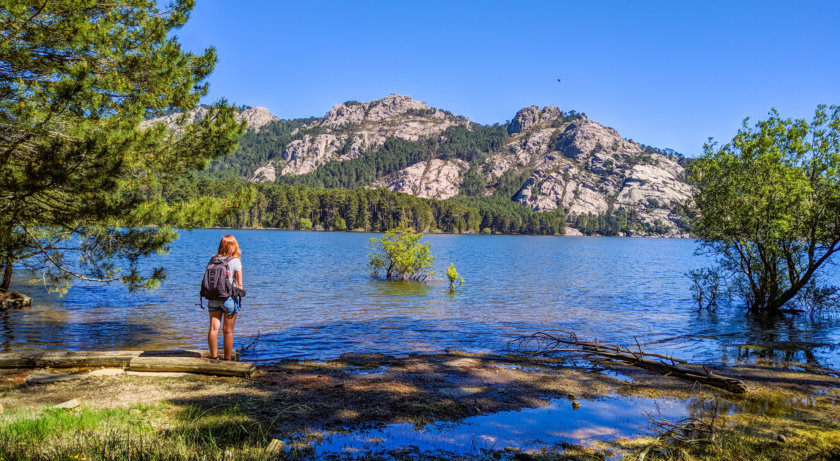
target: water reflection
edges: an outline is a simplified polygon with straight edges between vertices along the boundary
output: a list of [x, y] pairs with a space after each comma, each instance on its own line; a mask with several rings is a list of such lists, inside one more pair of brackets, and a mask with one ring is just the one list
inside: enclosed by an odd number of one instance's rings
[[648, 414], [658, 412], [672, 420], [685, 418], [689, 413], [688, 401], [679, 400], [657, 400], [642, 398], [609, 398], [599, 400], [581, 401], [577, 407], [570, 400], [552, 399], [546, 407], [502, 412], [471, 417], [456, 423], [440, 422], [420, 427], [410, 424], [392, 424], [383, 428], [343, 433], [328, 433], [314, 445], [314, 457], [318, 459], [355, 453], [378, 456], [393, 450], [408, 447], [422, 453], [435, 452], [456, 455], [481, 455], [489, 450], [500, 451], [506, 448], [515, 448], [527, 453], [565, 443], [590, 446], [595, 441], [634, 436], [646, 432], [649, 424]]
[[[574, 331], [582, 337], [627, 345], [638, 340], [651, 351], [709, 363], [750, 360], [772, 356], [838, 368], [839, 319], [788, 318], [771, 320], [751, 319], [735, 308], [698, 312], [689, 295], [685, 271], [705, 263], [693, 254], [696, 244], [689, 240], [428, 235], [437, 258], [435, 268], [441, 274], [452, 261], [467, 281], [453, 296], [442, 279], [426, 283], [380, 281], [367, 275], [368, 234], [267, 231], [235, 231], [243, 250], [244, 275], [249, 294], [237, 323], [237, 338], [243, 340], [260, 333], [258, 347], [243, 358], [252, 359], [308, 358], [331, 359], [345, 352], [380, 352], [394, 355], [450, 349], [495, 352], [505, 349], [509, 340], [538, 331]], [[33, 307], [0, 315], [0, 344], [5, 351], [32, 348], [204, 348], [207, 314], [194, 305], [204, 264], [225, 230], [185, 231], [169, 253], [148, 263], [167, 266], [169, 278], [156, 292], [129, 295], [123, 286], [78, 284], [63, 298], [47, 294], [41, 285], [15, 279], [14, 284], [33, 298]], [[747, 351], [738, 348], [746, 344], [764, 347]]]

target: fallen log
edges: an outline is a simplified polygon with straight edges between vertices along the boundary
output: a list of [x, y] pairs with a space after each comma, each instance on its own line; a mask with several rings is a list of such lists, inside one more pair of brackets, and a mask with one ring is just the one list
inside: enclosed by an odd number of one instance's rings
[[[131, 360], [137, 357], [175, 357], [206, 358], [210, 357], [209, 351], [183, 350], [165, 350], [161, 351], [68, 351], [54, 352], [50, 351], [17, 353], [0, 353], [0, 368], [75, 368], [114, 367], [125, 368]], [[233, 351], [233, 359], [238, 361], [239, 357], [238, 351]]]
[[[577, 354], [592, 358], [608, 359], [622, 362], [666, 375], [690, 380], [702, 384], [726, 390], [733, 393], [742, 394], [747, 392], [747, 386], [740, 380], [715, 374], [705, 367], [691, 367], [683, 360], [661, 354], [644, 352], [637, 340], [637, 350], [633, 350], [619, 346], [607, 345], [594, 341], [579, 340], [573, 333], [564, 333], [562, 336], [539, 332], [513, 342], [518, 345], [520, 352], [530, 354], [541, 354], [545, 355], [560, 352]], [[660, 360], [653, 360], [648, 357], [653, 357]]]
[[222, 361], [202, 358], [182, 357], [141, 357], [134, 357], [129, 363], [129, 370], [134, 371], [177, 372], [184, 372], [231, 376], [252, 377], [256, 369], [254, 365], [249, 363], [230, 361]]

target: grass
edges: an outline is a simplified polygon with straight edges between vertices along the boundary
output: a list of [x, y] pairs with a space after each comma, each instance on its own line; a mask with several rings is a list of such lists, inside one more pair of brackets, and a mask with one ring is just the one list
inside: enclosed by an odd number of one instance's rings
[[644, 460], [789, 460], [793, 461], [812, 460], [840, 460], [840, 411], [832, 398], [819, 398], [804, 402], [797, 400], [800, 396], [793, 392], [764, 389], [749, 396], [741, 402], [741, 407], [722, 417], [716, 424], [718, 431], [713, 441], [702, 443], [689, 443], [677, 439], [664, 437], [654, 438], [650, 437], [621, 441], [616, 444], [629, 453], [626, 459], [636, 460], [645, 452]]
[[154, 406], [133, 406], [128, 408], [102, 409], [81, 408], [77, 411], [71, 410], [43, 409], [39, 411], [18, 410], [0, 414], [0, 460], [159, 460], [163, 459], [240, 460], [257, 460], [268, 459], [267, 447], [271, 439], [267, 429], [247, 416], [236, 407], [201, 409], [191, 405], [176, 407], [162, 403]]
[[[163, 460], [168, 459], [247, 460], [315, 458], [317, 439], [335, 431], [350, 431], [393, 422], [412, 422], [418, 426], [437, 421], [457, 421], [476, 414], [488, 414], [517, 408], [542, 396], [571, 395], [586, 399], [592, 395], [659, 398], [681, 397], [688, 400], [689, 416], [705, 421], [715, 412], [716, 437], [712, 443], [688, 443], [676, 436], [640, 437], [636, 439], [602, 442], [586, 447], [558, 444], [532, 454], [502, 447], [477, 452], [467, 449], [462, 453], [422, 452], [401, 446], [382, 453], [355, 453], [359, 459], [379, 459], [390, 456], [396, 459], [494, 459], [595, 460], [610, 456], [636, 461], [644, 454], [644, 460], [819, 460], [840, 459], [840, 397], [835, 378], [809, 373], [748, 367], [740, 371], [752, 379], [750, 393], [744, 396], [699, 389], [630, 370], [634, 383], [615, 383], [609, 377], [556, 367], [545, 367], [554, 373], [508, 370], [487, 361], [474, 360], [474, 368], [449, 365], [452, 359], [469, 358], [468, 353], [389, 363], [389, 373], [375, 376], [356, 375], [352, 370], [382, 366], [379, 362], [350, 365], [344, 362], [280, 364], [251, 380], [220, 378], [155, 379], [123, 376], [33, 387], [19, 384], [0, 389], [0, 401], [9, 403], [0, 415], [0, 460]], [[504, 394], [458, 399], [435, 391], [439, 372], [460, 383], [497, 376], [494, 386], [505, 387]], [[43, 402], [66, 400], [69, 393], [83, 401], [109, 405], [109, 409], [83, 405], [77, 410], [59, 410], [41, 406]], [[283, 453], [271, 456], [266, 450], [275, 437], [288, 441]], [[23, 380], [17, 374], [6, 379]], [[128, 401], [146, 403], [126, 406]], [[387, 443], [376, 447], [387, 451]]]

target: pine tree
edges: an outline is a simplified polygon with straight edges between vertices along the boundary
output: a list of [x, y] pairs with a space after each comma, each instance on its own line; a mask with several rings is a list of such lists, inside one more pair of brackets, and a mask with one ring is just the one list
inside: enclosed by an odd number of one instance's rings
[[[3, 0], [0, 10], [0, 263], [5, 271], [0, 288], [9, 288], [14, 263], [40, 270], [62, 290], [73, 277], [102, 282], [122, 280], [130, 289], [155, 286], [166, 274], [159, 268], [140, 273], [138, 262], [144, 257], [164, 250], [178, 236], [171, 226], [190, 227], [215, 222], [221, 213], [247, 204], [251, 188], [241, 188], [227, 200], [211, 199], [166, 202], [160, 197], [168, 184], [206, 166], [209, 161], [232, 151], [245, 126], [236, 122], [234, 108], [221, 101], [206, 109], [200, 122], [190, 124], [184, 114], [195, 108], [208, 89], [206, 81], [217, 59], [212, 47], [197, 55], [183, 50], [170, 32], [185, 24], [194, 5], [193, 0], [175, 0], [162, 12], [154, 0], [127, 0], [119, 3], [89, 0], [46, 0], [42, 2]], [[142, 124], [147, 118], [175, 113], [181, 127], [171, 132], [161, 124]]]

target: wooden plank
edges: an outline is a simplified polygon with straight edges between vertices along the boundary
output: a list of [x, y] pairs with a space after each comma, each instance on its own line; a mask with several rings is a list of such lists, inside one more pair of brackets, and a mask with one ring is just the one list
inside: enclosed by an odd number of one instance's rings
[[[161, 351], [144, 351], [138, 356], [145, 357], [182, 357], [205, 358], [210, 358], [210, 352], [207, 350], [163, 350]], [[239, 353], [237, 350], [233, 350], [231, 356], [234, 361], [239, 361]], [[221, 348], [218, 352], [221, 357], [222, 355], [222, 351]]]
[[[163, 350], [161, 351], [62, 351], [56, 352], [50, 351], [18, 353], [0, 353], [0, 368], [41, 368], [45, 367], [56, 368], [118, 367], [125, 368], [132, 359], [138, 357], [173, 357], [206, 358], [210, 357], [209, 351], [185, 350]], [[235, 361], [239, 359], [239, 352], [234, 350], [232, 356]]]
[[34, 368], [35, 366], [34, 354], [28, 353], [4, 353], [0, 355], [0, 368]]
[[218, 375], [251, 377], [255, 371], [255, 366], [250, 363], [231, 361], [220, 361], [208, 359], [187, 357], [134, 357], [129, 364], [130, 371], [154, 371], [177, 372], [185, 372]]
[[67, 351], [63, 352], [49, 352], [35, 357], [35, 367], [67, 368], [83, 367], [123, 367], [127, 366], [131, 359], [140, 355], [143, 351]]

